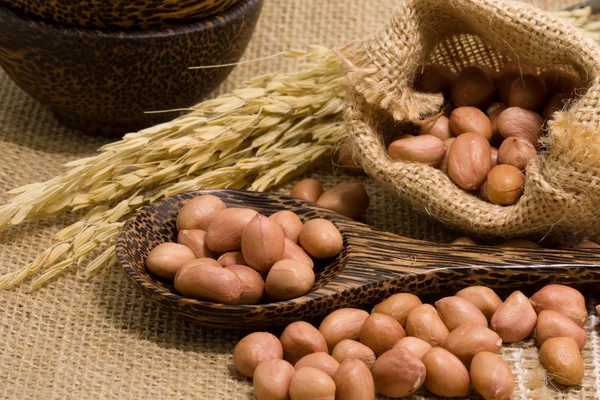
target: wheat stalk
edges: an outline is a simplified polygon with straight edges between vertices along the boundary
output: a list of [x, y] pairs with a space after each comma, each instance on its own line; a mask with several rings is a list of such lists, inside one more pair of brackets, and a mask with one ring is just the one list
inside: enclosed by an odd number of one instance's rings
[[246, 188], [263, 191], [301, 173], [318, 159], [332, 152], [344, 133], [339, 116], [344, 106], [345, 87], [336, 56], [329, 49], [313, 46], [308, 52], [292, 51], [285, 55], [305, 60], [304, 68], [296, 72], [258, 77], [248, 82], [240, 89], [194, 106], [190, 113], [171, 122], [126, 135], [122, 140], [102, 147], [97, 156], [79, 160], [67, 164], [71, 169], [64, 174], [45, 182], [25, 186], [12, 191], [16, 196], [0, 209], [0, 230], [30, 218], [92, 207], [88, 214], [56, 235], [56, 243], [30, 264], [0, 277], [0, 288], [9, 288], [19, 284], [32, 275], [40, 273], [31, 288], [36, 289], [72, 265], [81, 265], [92, 252], [105, 245], [111, 244], [86, 266], [88, 275], [116, 262], [113, 243], [125, 219], [141, 206], [158, 199], [189, 191], [210, 188]]

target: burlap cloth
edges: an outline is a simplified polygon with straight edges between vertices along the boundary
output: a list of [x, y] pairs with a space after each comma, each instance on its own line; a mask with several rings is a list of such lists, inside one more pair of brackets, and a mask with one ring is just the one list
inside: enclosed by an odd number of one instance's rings
[[[132, 287], [117, 267], [85, 281], [82, 273], [75, 268], [35, 293], [26, 293], [23, 287], [0, 294], [0, 397], [13, 399], [122, 398], [166, 399], [175, 398], [216, 399], [254, 399], [250, 382], [236, 374], [232, 367], [230, 352], [242, 333], [202, 329], [155, 306]], [[107, 140], [89, 137], [62, 126], [48, 110], [22, 92], [0, 70], [0, 202], [8, 199], [7, 190], [30, 182], [47, 179], [63, 171], [62, 163], [90, 155]], [[382, 25], [398, 1], [392, 0], [266, 0], [262, 16], [245, 58], [252, 59], [311, 44], [339, 46]], [[598, 318], [592, 317], [588, 326], [589, 340], [583, 353], [586, 364], [586, 376], [583, 388], [564, 392], [553, 391], [545, 386], [533, 342], [507, 347], [503, 352], [517, 378], [516, 398], [600, 398], [600, 342], [597, 329], [592, 328]], [[455, 235], [433, 221], [416, 213], [362, 176], [372, 200], [365, 222], [379, 228], [414, 237], [436, 241], [448, 241]], [[77, 215], [35, 221], [0, 233], [0, 272], [11, 270], [31, 260], [51, 243], [51, 236]], [[262, 73], [289, 70], [295, 65], [281, 57], [237, 68], [220, 90], [227, 91], [243, 80]], [[351, 178], [326, 166], [310, 174], [330, 185]], [[572, 0], [537, 1], [540, 6], [554, 9], [573, 4]], [[590, 306], [598, 300], [590, 298]]]

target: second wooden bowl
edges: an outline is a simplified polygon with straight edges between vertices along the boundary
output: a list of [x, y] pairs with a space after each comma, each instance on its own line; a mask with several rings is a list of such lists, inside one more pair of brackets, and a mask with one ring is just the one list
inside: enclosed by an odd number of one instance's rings
[[234, 67], [188, 70], [189, 66], [236, 63], [242, 55], [251, 37], [260, 13], [263, 0], [240, 0], [236, 5], [218, 16], [176, 28], [144, 32], [104, 31], [74, 28], [63, 25], [45, 23], [24, 17], [0, 5], [0, 64], [19, 87], [52, 110], [64, 123], [88, 132], [114, 136], [134, 131], [174, 118], [175, 113], [145, 114], [146, 111], [166, 110], [189, 107], [197, 103], [219, 85]]
[[143, 30], [169, 28], [174, 24], [185, 23], [221, 13], [241, 0], [138, 0], [134, 1], [126, 0], [0, 0], [0, 4], [4, 3], [10, 7], [26, 15], [39, 18], [56, 23], [77, 27], [116, 30]]

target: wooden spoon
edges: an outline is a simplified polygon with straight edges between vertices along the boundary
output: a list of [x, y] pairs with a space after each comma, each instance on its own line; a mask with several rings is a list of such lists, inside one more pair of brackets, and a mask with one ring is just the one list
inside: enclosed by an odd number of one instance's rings
[[[526, 249], [482, 246], [459, 246], [416, 240], [377, 230], [306, 201], [281, 194], [230, 190], [210, 190], [186, 193], [154, 203], [143, 208], [125, 224], [117, 239], [116, 250], [119, 261], [132, 282], [154, 301], [176, 313], [192, 319], [203, 325], [228, 329], [253, 329], [284, 325], [297, 320], [319, 317], [339, 308], [374, 304], [395, 293], [408, 292], [419, 295], [457, 289], [473, 285], [482, 285], [494, 288], [521, 288], [525, 285], [554, 283], [573, 284], [600, 282], [600, 253], [583, 250]], [[284, 209], [293, 211], [304, 221], [316, 218], [326, 218], [336, 225], [344, 237], [344, 248], [339, 256], [315, 266], [316, 280], [311, 292], [304, 296], [293, 300], [252, 305], [232, 306], [185, 298], [176, 292], [171, 283], [160, 279], [149, 273], [145, 266], [145, 259], [152, 248], [165, 241], [176, 241], [177, 233], [175, 224], [177, 213], [188, 199], [210, 193], [219, 197], [230, 207], [247, 207], [268, 215]]]

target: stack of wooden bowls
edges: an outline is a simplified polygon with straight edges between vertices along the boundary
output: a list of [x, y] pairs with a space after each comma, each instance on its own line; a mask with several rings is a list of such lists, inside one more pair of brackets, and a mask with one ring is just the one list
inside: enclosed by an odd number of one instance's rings
[[145, 113], [150, 111], [186, 108], [198, 102], [213, 90], [227, 77], [233, 67], [190, 70], [189, 66], [230, 64], [238, 61], [246, 48], [259, 16], [263, 0], [0, 0], [0, 65], [23, 90], [50, 108], [64, 123], [88, 132], [116, 136], [174, 118], [174, 113]]

